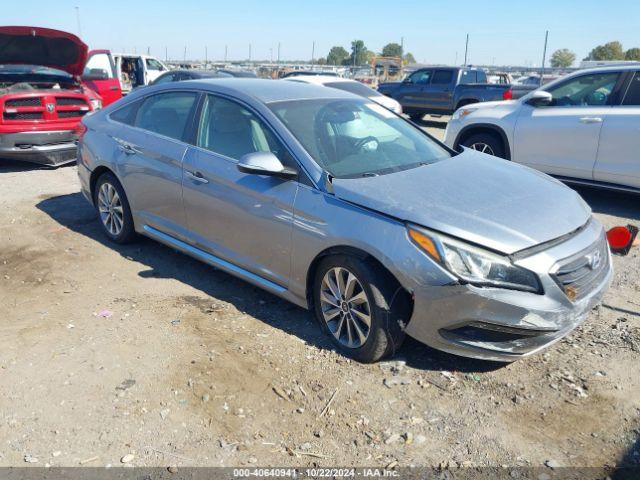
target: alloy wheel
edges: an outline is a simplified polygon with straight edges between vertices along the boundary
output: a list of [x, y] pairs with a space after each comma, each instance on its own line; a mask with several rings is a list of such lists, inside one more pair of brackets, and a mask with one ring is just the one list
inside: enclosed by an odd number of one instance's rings
[[124, 212], [121, 200], [116, 189], [112, 184], [106, 182], [101, 185], [98, 195], [98, 208], [102, 223], [112, 236], [117, 237], [122, 231], [124, 223]]
[[483, 153], [496, 156], [493, 150], [489, 145], [485, 143], [478, 142], [468, 146], [472, 149]]
[[345, 268], [341, 267], [334, 267], [326, 272], [323, 278], [320, 289], [320, 304], [323, 317], [329, 330], [341, 345], [351, 348], [359, 348], [365, 343], [369, 335], [371, 327], [371, 308], [369, 300], [363, 286], [354, 274]]

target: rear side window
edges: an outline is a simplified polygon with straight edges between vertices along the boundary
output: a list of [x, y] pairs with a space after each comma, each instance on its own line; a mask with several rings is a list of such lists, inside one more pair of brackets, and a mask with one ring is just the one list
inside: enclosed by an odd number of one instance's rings
[[477, 83], [487, 83], [487, 76], [485, 72], [483, 71], [477, 71]]
[[156, 85], [165, 83], [169, 83], [177, 80], [176, 77], [177, 74], [173, 73], [167, 73], [169, 74], [164, 74], [157, 78], [153, 83], [153, 85]]
[[210, 95], [208, 95], [203, 109], [197, 142], [198, 146], [233, 159], [238, 160], [248, 153], [263, 152], [273, 152], [286, 166], [294, 166], [295, 162], [283, 145], [257, 116], [236, 102]]
[[449, 70], [441, 70], [435, 72], [432, 80], [432, 84], [437, 84], [441, 85], [445, 84], [447, 85], [451, 83], [453, 79], [453, 71]]
[[460, 84], [470, 84], [477, 83], [477, 72], [473, 70], [465, 70], [467, 71], [463, 71], [462, 76], [461, 74]]
[[640, 106], [640, 72], [636, 72], [633, 77], [629, 85], [621, 105], [632, 106]]
[[178, 140], [184, 140], [187, 125], [191, 112], [194, 107], [197, 94], [193, 92], [171, 92], [154, 95], [146, 98], [139, 109], [136, 117], [135, 126], [158, 134]]
[[325, 84], [325, 86], [341, 90], [358, 95], [365, 97], [380, 96], [381, 94], [357, 81], [339, 81], [335, 82], [330, 82]]
[[130, 103], [121, 108], [120, 108], [109, 115], [110, 119], [118, 122], [133, 126], [135, 122], [136, 116], [138, 109], [142, 103], [142, 100], [138, 100]]

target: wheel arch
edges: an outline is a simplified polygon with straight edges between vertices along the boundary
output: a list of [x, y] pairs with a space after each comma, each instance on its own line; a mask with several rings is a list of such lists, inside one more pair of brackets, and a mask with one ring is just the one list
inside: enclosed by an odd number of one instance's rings
[[411, 311], [409, 317], [410, 319], [413, 309], [413, 297], [409, 291], [403, 286], [401, 281], [374, 255], [362, 249], [348, 245], [338, 245], [327, 248], [319, 253], [318, 253], [311, 263], [307, 271], [306, 284], [306, 298], [309, 309], [314, 309], [313, 288], [313, 284], [317, 269], [321, 261], [327, 257], [337, 255], [346, 255], [355, 257], [365, 261], [369, 261], [384, 272], [388, 276], [389, 280], [394, 282], [406, 295], [410, 302], [410, 307]]
[[505, 156], [507, 160], [511, 160], [511, 147], [507, 135], [501, 127], [491, 124], [481, 123], [483, 124], [474, 124], [464, 127], [459, 133], [454, 143], [453, 148], [457, 150], [462, 142], [472, 135], [486, 133], [497, 135], [503, 143], [504, 147]]
[[90, 182], [89, 180], [90, 187], [90, 191], [92, 203], [94, 203], [95, 193], [95, 186], [99, 178], [105, 173], [110, 173], [117, 177], [117, 176], [113, 170], [103, 165], [100, 165], [93, 170], [90, 175]]
[[478, 99], [472, 98], [466, 98], [459, 100], [456, 106], [454, 111], [464, 106], [482, 102]]

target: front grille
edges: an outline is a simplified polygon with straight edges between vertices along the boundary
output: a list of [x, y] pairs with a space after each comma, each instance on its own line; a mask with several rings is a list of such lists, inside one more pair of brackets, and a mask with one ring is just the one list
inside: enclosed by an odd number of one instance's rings
[[39, 120], [43, 118], [43, 112], [4, 112], [3, 115], [4, 120]]
[[57, 97], [56, 100], [57, 105], [61, 106], [78, 105], [86, 106], [87, 105], [86, 101], [81, 98], [71, 97]]
[[81, 117], [87, 113], [86, 109], [85, 111], [58, 111], [58, 118], [70, 118]]
[[567, 295], [570, 300], [577, 301], [589, 295], [606, 277], [610, 268], [610, 258], [608, 245], [603, 235], [595, 244], [579, 253], [560, 262], [556, 272], [552, 275], [554, 279]]
[[32, 97], [28, 98], [24, 98], [12, 99], [6, 101], [5, 104], [6, 107], [37, 107], [41, 106], [41, 101], [40, 97]]

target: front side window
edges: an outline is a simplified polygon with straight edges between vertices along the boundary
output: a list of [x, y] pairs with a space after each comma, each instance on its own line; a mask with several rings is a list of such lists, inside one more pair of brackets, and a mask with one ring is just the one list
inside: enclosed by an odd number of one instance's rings
[[640, 106], [640, 72], [636, 72], [633, 77], [628, 87], [621, 105], [630, 106]]
[[246, 154], [258, 152], [273, 152], [283, 164], [291, 167], [294, 162], [288, 152], [282, 144], [257, 116], [239, 104], [229, 100], [211, 95], [207, 95], [201, 118], [201, 122], [198, 134], [197, 145], [213, 152], [239, 161]]
[[609, 98], [616, 84], [619, 77], [619, 73], [597, 73], [593, 74], [584, 75], [565, 81], [558, 85], [546, 89], [553, 96], [552, 106], [603, 106], [608, 104]]
[[420, 130], [378, 104], [356, 99], [316, 99], [280, 102], [276, 102], [269, 105], [272, 110], [304, 147], [318, 165], [336, 177], [356, 177], [397, 171], [450, 158], [451, 154]]
[[161, 64], [156, 60], [151, 58], [147, 58], [149, 59], [146, 59], [146, 63], [147, 69], [160, 71], [164, 70]]
[[423, 85], [426, 85], [430, 83], [432, 72], [428, 70], [422, 70], [414, 73], [410, 75], [408, 79], [408, 83]]
[[195, 92], [169, 92], [151, 96], [144, 100], [136, 116], [135, 126], [158, 134], [178, 140], [184, 140], [187, 128], [187, 124], [197, 96]]
[[433, 76], [432, 83], [433, 84], [443, 85], [447, 85], [451, 83], [453, 79], [453, 71], [449, 70], [441, 70], [435, 72]]

